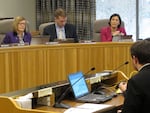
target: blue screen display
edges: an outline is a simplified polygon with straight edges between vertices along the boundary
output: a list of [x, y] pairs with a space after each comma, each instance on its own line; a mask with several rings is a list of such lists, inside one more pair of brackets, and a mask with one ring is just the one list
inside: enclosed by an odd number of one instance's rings
[[89, 93], [89, 91], [84, 77], [82, 73], [83, 72], [79, 72], [71, 74], [70, 74], [68, 78], [70, 83], [72, 87], [73, 92], [75, 97], [76, 98], [80, 97]]

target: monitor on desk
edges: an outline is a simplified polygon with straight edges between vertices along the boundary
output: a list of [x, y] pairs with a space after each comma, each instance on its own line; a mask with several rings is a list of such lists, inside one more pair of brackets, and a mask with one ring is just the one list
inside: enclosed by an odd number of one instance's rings
[[49, 36], [47, 35], [35, 35], [37, 36], [32, 36], [31, 45], [42, 44], [46, 44], [44, 43], [49, 42]]
[[75, 42], [74, 38], [67, 38], [62, 40], [55, 38], [57, 39], [52, 40], [54, 41], [48, 41], [44, 43], [48, 45], [51, 44], [49, 45], [53, 44], [57, 44], [68, 43], [75, 43]]

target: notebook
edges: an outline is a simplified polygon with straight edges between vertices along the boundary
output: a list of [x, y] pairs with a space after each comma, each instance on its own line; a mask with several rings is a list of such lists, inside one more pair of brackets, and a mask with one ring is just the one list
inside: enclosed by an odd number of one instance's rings
[[82, 73], [83, 72], [79, 72], [71, 74], [68, 76], [68, 78], [69, 82], [73, 91], [73, 92], [75, 99], [76, 100], [82, 102], [98, 103], [101, 103], [111, 99], [112, 97], [106, 95], [102, 95], [91, 93], [90, 93], [84, 77]]

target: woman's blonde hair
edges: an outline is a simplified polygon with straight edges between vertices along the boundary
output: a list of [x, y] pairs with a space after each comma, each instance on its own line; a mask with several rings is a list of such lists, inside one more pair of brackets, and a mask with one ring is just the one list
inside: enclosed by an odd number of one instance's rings
[[[17, 16], [17, 18], [16, 16], [13, 22], [13, 30], [15, 33], [18, 29], [18, 26], [19, 22], [25, 20], [26, 22], [26, 19], [25, 18], [21, 16]], [[26, 27], [25, 30], [26, 32]]]

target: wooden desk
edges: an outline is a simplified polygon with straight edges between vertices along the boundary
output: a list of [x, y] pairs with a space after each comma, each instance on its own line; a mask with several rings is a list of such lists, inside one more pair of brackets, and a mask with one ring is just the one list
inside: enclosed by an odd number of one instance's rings
[[[118, 109], [123, 105], [124, 99], [123, 95], [118, 95], [118, 96], [113, 98], [113, 99], [106, 102], [103, 104], [107, 104], [111, 105], [116, 106], [117, 110]], [[40, 106], [37, 108], [36, 109], [40, 110], [49, 111], [53, 111], [62, 113], [67, 109], [61, 109], [52, 107], [44, 106]], [[72, 107], [77, 106], [82, 104], [84, 103], [80, 103], [73, 101], [63, 101], [63, 102], [68, 104], [72, 106]]]
[[17, 103], [11, 98], [5, 97], [0, 97], [0, 109], [1, 113], [58, 113], [60, 112], [50, 111], [39, 110], [33, 109], [26, 109], [19, 107]]
[[[28, 112], [33, 113], [62, 113], [67, 109], [62, 109], [46, 106], [42, 106], [37, 104], [34, 100], [38, 97], [35, 94], [35, 97], [32, 102], [33, 102], [32, 107], [36, 109], [24, 109], [20, 107], [16, 103], [14, 99], [19, 96], [22, 96], [30, 93], [30, 94], [34, 92], [35, 93], [40, 90], [41, 90], [41, 86], [36, 86], [36, 87], [26, 89], [13, 92], [7, 93], [3, 95], [0, 95], [0, 106], [3, 106], [1, 107], [0, 107], [0, 111], [6, 112], [7, 111], [8, 113], [13, 113], [10, 111], [14, 111], [14, 113], [24, 113]], [[116, 107], [107, 108], [99, 111], [97, 112], [108, 113], [114, 113], [114, 112], [116, 113], [116, 109], [118, 109], [122, 106], [124, 99], [122, 95], [118, 95], [117, 97], [112, 98], [112, 100], [110, 100], [104, 103], [105, 104], [107, 104], [115, 106]], [[81, 103], [69, 100], [64, 100], [66, 101], [62, 101], [67, 104], [68, 104], [73, 107], [83, 104], [84, 103]], [[52, 99], [53, 100], [55, 96], [54, 95], [52, 96], [51, 94], [50, 100]], [[52, 106], [54, 102], [50, 101], [50, 105]], [[113, 91], [113, 88], [115, 87], [110, 87], [110, 90]], [[47, 85], [47, 84], [43, 85], [42, 86], [43, 87], [47, 87]], [[53, 84], [53, 83], [49, 84], [48, 85], [49, 86]], [[62, 88], [60, 84], [58, 87]], [[64, 81], [61, 82], [63, 86], [63, 83], [66, 81], [62, 82]], [[9, 109], [9, 111], [8, 112], [7, 109], [8, 107]], [[61, 94], [60, 91], [59, 93]], [[35, 104], [33, 103], [35, 102]], [[56, 85], [57, 87], [57, 84]], [[9, 98], [10, 97], [12, 98]]]
[[[114, 69], [126, 61], [132, 62], [131, 61], [129, 50], [132, 43], [123, 42], [119, 43], [115, 42], [103, 43], [98, 42], [100, 43], [91, 43], [87, 44], [77, 43], [68, 44], [48, 45], [36, 45], [17, 47], [12, 47], [0, 48], [0, 63], [1, 75], [0, 84], [1, 82], [0, 89], [0, 93], [4, 93], [13, 91], [27, 88], [37, 86], [44, 84], [51, 83], [58, 81], [66, 80], [68, 75], [68, 74], [73, 73], [78, 71], [82, 71], [84, 73], [88, 71], [91, 67], [95, 67], [96, 69], [93, 73], [99, 72], [104, 70], [106, 69], [110, 69], [110, 70]], [[132, 65], [131, 63], [119, 69], [122, 71], [126, 74], [129, 75], [129, 73], [133, 70]]]
[[108, 104], [116, 106], [118, 108], [119, 108], [123, 105], [124, 101], [124, 96], [121, 94], [117, 95], [119, 96], [113, 98], [109, 101], [105, 102], [105, 104]]
[[[35, 109], [24, 109], [19, 107], [13, 99], [6, 97], [0, 97], [0, 107], [1, 105], [0, 110], [1, 112], [6, 113], [6, 112], [9, 113], [63, 113], [66, 109], [53, 108], [53, 107], [42, 106]], [[117, 107], [117, 108], [121, 106], [119, 105], [122, 105], [123, 101], [123, 97], [121, 95], [119, 96], [118, 96], [107, 102], [105, 103], [108, 104], [113, 105]], [[63, 101], [65, 102], [72, 106], [77, 106], [82, 104], [84, 103], [79, 103], [71, 101]]]

